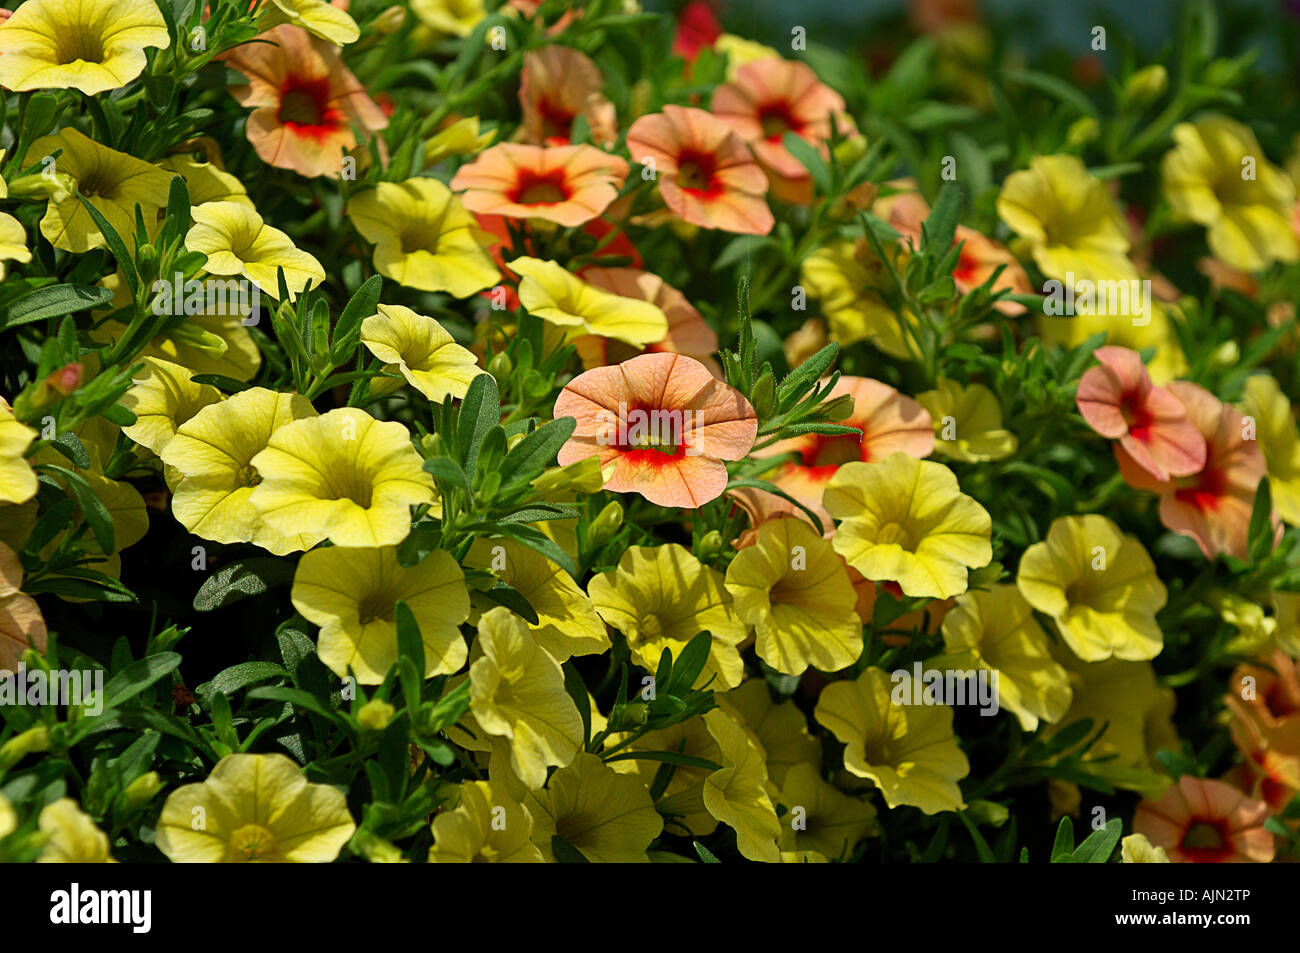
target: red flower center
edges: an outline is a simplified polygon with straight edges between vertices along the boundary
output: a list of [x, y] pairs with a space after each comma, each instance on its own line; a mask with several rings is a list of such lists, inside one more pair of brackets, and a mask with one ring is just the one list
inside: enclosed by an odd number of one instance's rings
[[687, 449], [684, 437], [685, 424], [680, 412], [673, 412], [660, 409], [632, 407], [620, 431], [616, 449], [632, 462], [659, 467], [670, 465], [685, 456]]
[[[1227, 494], [1228, 487], [1225, 473], [1208, 463], [1200, 473], [1186, 479], [1184, 485], [1175, 490], [1175, 499], [1192, 506], [1204, 513], [1216, 511], [1222, 500]], [[1207, 461], [1213, 459], [1213, 448], [1207, 440]]]
[[1130, 391], [1121, 396], [1120, 411], [1129, 427], [1130, 436], [1142, 443], [1148, 443], [1152, 435], [1151, 431], [1155, 420], [1145, 405], [1137, 391]]
[[715, 180], [716, 168], [716, 158], [711, 154], [695, 150], [684, 150], [678, 157], [678, 167], [676, 176], [677, 184], [681, 189], [698, 197], [711, 197], [721, 193], [722, 189]]
[[548, 205], [560, 203], [569, 200], [570, 194], [564, 170], [557, 170], [544, 174], [539, 174], [530, 170], [521, 170], [518, 181], [510, 197], [511, 201], [523, 205]]
[[788, 102], [784, 101], [779, 101], [766, 104], [759, 109], [759, 120], [766, 138], [771, 142], [780, 142], [786, 132], [801, 133], [804, 124], [795, 116]]
[[288, 76], [281, 89], [281, 98], [277, 117], [281, 123], [297, 134], [319, 138], [338, 127], [342, 120], [342, 112], [331, 104], [329, 81], [325, 78], [309, 78]]
[[575, 114], [566, 108], [543, 98], [537, 104], [537, 109], [541, 119], [543, 140], [549, 145], [568, 145]]
[[968, 250], [968, 245], [963, 245], [958, 261], [953, 270], [952, 274], [954, 281], [967, 285], [977, 285], [981, 283], [978, 279], [978, 274], [980, 263]]
[[830, 436], [816, 435], [805, 450], [801, 451], [802, 464], [807, 475], [813, 479], [821, 481], [828, 480], [843, 463], [859, 460], [870, 461], [870, 451], [862, 438], [852, 435]]
[[1188, 827], [1178, 847], [1192, 862], [1203, 863], [1219, 863], [1234, 853], [1223, 819], [1217, 818], [1196, 818]]

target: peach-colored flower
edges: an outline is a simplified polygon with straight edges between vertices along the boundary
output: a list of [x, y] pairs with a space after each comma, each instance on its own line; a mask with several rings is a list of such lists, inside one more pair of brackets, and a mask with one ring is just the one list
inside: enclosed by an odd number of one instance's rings
[[[971, 228], [958, 224], [954, 236], [954, 244], [962, 243], [961, 251], [952, 273], [954, 283], [959, 291], [966, 294], [983, 285], [1000, 266], [1005, 266], [992, 287], [993, 291], [1005, 290], [1014, 294], [1027, 294], [1035, 292], [1026, 273], [1017, 260], [1005, 247]], [[872, 211], [886, 219], [895, 230], [919, 247], [921, 241], [922, 225], [929, 216], [930, 208], [918, 191], [905, 191], [877, 200]], [[1027, 310], [1020, 303], [1003, 299], [994, 306], [1001, 312], [1008, 315], [1018, 315]], [[914, 189], [916, 185], [907, 179], [892, 183], [896, 187]]]
[[1263, 827], [1270, 813], [1266, 804], [1248, 797], [1239, 790], [1221, 781], [1199, 779], [1188, 774], [1171, 786], [1159, 800], [1146, 800], [1138, 806], [1134, 819], [1134, 832], [1145, 835], [1152, 844], [1165, 849], [1172, 863], [1230, 863], [1271, 862], [1275, 852], [1274, 835]]
[[[580, 271], [579, 276], [590, 285], [623, 297], [648, 301], [662, 309], [668, 321], [668, 331], [664, 338], [645, 347], [646, 352], [684, 354], [704, 364], [715, 377], [721, 378], [721, 369], [711, 355], [719, 349], [717, 335], [683, 293], [649, 271], [627, 267], [612, 268], [592, 267]], [[620, 362], [636, 355], [637, 349], [614, 339], [591, 335], [575, 338], [574, 343], [585, 369]]]
[[601, 72], [591, 59], [571, 46], [553, 45], [526, 53], [520, 81], [519, 99], [523, 114], [520, 132], [524, 141], [540, 145], [568, 145], [571, 139], [573, 121], [580, 116], [586, 120], [592, 141], [607, 148], [617, 140], [616, 108], [601, 94], [604, 83]]
[[662, 198], [669, 209], [688, 224], [744, 234], [768, 234], [775, 222], [765, 198], [768, 188], [767, 178], [743, 141], [724, 122], [700, 109], [669, 105], [660, 113], [639, 117], [627, 133], [627, 148], [634, 161], [646, 166], [652, 162]]
[[16, 553], [6, 544], [0, 542], [0, 672], [15, 672], [22, 654], [28, 647], [29, 641], [43, 653], [47, 644], [47, 632], [45, 623], [36, 601], [21, 591], [23, 569]]
[[729, 478], [723, 461], [741, 459], [750, 451], [757, 433], [757, 417], [750, 403], [736, 391], [713, 377], [705, 366], [688, 357], [670, 353], [643, 354], [620, 364], [586, 371], [566, 385], [555, 403], [554, 416], [576, 418], [576, 432], [557, 454], [561, 466], [595, 455], [604, 467], [613, 466], [604, 488], [616, 492], [637, 492], [651, 502], [663, 506], [695, 508], [721, 495]]
[[1284, 807], [1300, 789], [1300, 666], [1281, 651], [1276, 651], [1263, 660], [1268, 668], [1257, 665], [1241, 665], [1234, 671], [1225, 703], [1232, 715], [1230, 726], [1234, 741], [1247, 760], [1248, 771], [1243, 774], [1251, 783], [1260, 798], [1275, 807]]
[[461, 202], [471, 212], [517, 218], [540, 218], [565, 226], [576, 226], [596, 218], [614, 201], [629, 170], [626, 161], [588, 145], [546, 147], [515, 143], [502, 143], [485, 151], [473, 162], [461, 167], [451, 182], [451, 189], [464, 192]]
[[784, 201], [800, 204], [809, 204], [813, 196], [813, 186], [810, 173], [784, 145], [783, 136], [790, 131], [813, 145], [825, 157], [829, 153], [824, 141], [830, 138], [832, 114], [841, 133], [852, 133], [853, 126], [845, 111], [845, 102], [839, 94], [821, 82], [811, 68], [804, 63], [775, 57], [747, 63], [738, 69], [734, 81], [717, 87], [712, 100], [712, 112], [747, 143], [768, 175], [773, 194]]
[[1209, 560], [1221, 553], [1246, 558], [1249, 522], [1256, 492], [1265, 472], [1265, 462], [1257, 441], [1243, 438], [1243, 414], [1199, 386], [1185, 381], [1172, 381], [1167, 389], [1183, 404], [1189, 417], [1206, 442], [1206, 465], [1196, 474], [1158, 481], [1119, 444], [1114, 451], [1123, 477], [1130, 486], [1160, 494], [1159, 514], [1164, 525], [1171, 530], [1193, 538]]
[[225, 55], [226, 63], [249, 78], [249, 84], [232, 88], [231, 93], [244, 107], [255, 107], [247, 119], [246, 135], [260, 158], [274, 167], [291, 169], [307, 177], [342, 175], [344, 154], [358, 145], [353, 126], [372, 133], [386, 127], [388, 121], [356, 77], [345, 67], [338, 48], [294, 25], [284, 24], [264, 33], [259, 39], [272, 41], [243, 44]]
[[1106, 346], [1093, 351], [1100, 364], [1086, 371], [1078, 386], [1076, 401], [1083, 418], [1101, 436], [1118, 441], [1134, 462], [1160, 481], [1198, 473], [1205, 465], [1207, 442], [1189, 418], [1184, 406], [1170, 391], [1153, 385], [1139, 353], [1119, 346]]
[[755, 452], [754, 456], [771, 456], [796, 452], [799, 456], [795, 461], [784, 464], [769, 479], [777, 486], [818, 514], [826, 529], [833, 524], [821, 501], [824, 488], [841, 464], [851, 461], [877, 461], [897, 451], [922, 459], [933, 451], [935, 438], [931, 415], [916, 402], [888, 385], [872, 379], [848, 376], [840, 378], [830, 396], [851, 395], [854, 401], [853, 414], [838, 423], [862, 430], [862, 435], [827, 436], [810, 434], [781, 441]]

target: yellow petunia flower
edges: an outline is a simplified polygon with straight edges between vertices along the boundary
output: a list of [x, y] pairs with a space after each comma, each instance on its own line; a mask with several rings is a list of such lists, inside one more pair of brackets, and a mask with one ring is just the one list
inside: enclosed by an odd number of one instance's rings
[[1094, 772], [1100, 774], [1112, 768], [1135, 769], [1154, 774], [1142, 783], [1135, 783], [1128, 778], [1115, 777], [1115, 783], [1127, 789], [1160, 792], [1170, 781], [1163, 772], [1156, 754], [1162, 750], [1179, 750], [1180, 743], [1172, 721], [1176, 701], [1173, 690], [1160, 684], [1150, 662], [1130, 662], [1112, 658], [1103, 662], [1082, 663], [1061, 651], [1061, 660], [1070, 672], [1073, 691], [1072, 705], [1058, 724], [1048, 727], [1042, 734], [1046, 739], [1082, 719], [1091, 719], [1094, 734], [1105, 725], [1105, 731], [1083, 756], [1083, 760], [1095, 764]]
[[443, 810], [432, 822], [434, 842], [428, 853], [428, 863], [543, 863], [543, 856], [532, 840], [533, 820], [527, 809], [511, 796], [500, 782], [471, 781], [459, 785], [459, 802], [453, 810]]
[[273, 433], [293, 420], [315, 416], [315, 410], [304, 396], [278, 393], [264, 388], [251, 388], [207, 406], [179, 426], [160, 454], [173, 486], [172, 511], [189, 533], [220, 543], [253, 542], [278, 556], [312, 547], [323, 537], [290, 525], [284, 532], [266, 524], [250, 504], [250, 497], [263, 478], [252, 460], [264, 450]]
[[434, 485], [404, 425], [398, 422], [380, 422], [358, 408], [338, 408], [318, 417], [297, 420], [275, 431], [252, 463], [262, 477], [249, 500], [267, 525], [281, 533], [303, 532], [329, 539], [337, 546], [377, 547], [397, 544], [409, 534], [411, 519], [410, 506], [435, 502]]
[[810, 666], [829, 673], [843, 669], [857, 660], [863, 649], [862, 624], [855, 611], [857, 596], [843, 562], [830, 543], [801, 519], [774, 519], [760, 525], [755, 544], [741, 550], [727, 569], [725, 584], [741, 620], [756, 628], [758, 656], [776, 671], [788, 675], [800, 675]]
[[704, 805], [711, 815], [735, 830], [739, 852], [750, 861], [779, 862], [780, 852], [775, 841], [781, 834], [780, 822], [767, 791], [768, 777], [762, 749], [730, 715], [716, 708], [703, 716], [707, 728], [719, 746], [722, 767], [705, 777], [703, 793]]
[[26, 0], [0, 28], [0, 85], [14, 91], [73, 88], [91, 96], [124, 86], [141, 74], [146, 64], [145, 47], [166, 48], [171, 44], [166, 23], [157, 5], [151, 0]]
[[5, 798], [3, 794], [0, 794], [0, 841], [17, 829], [18, 821], [16, 813], [9, 801]]
[[877, 812], [871, 804], [844, 793], [823, 779], [814, 765], [802, 763], [791, 768], [781, 788], [779, 800], [787, 809], [781, 820], [782, 831], [778, 843], [783, 853], [794, 852], [804, 855], [812, 854], [826, 860], [843, 860], [850, 856], [858, 843], [875, 832]]
[[374, 246], [374, 266], [379, 273], [407, 287], [425, 291], [445, 291], [460, 299], [497, 284], [501, 276], [486, 249], [493, 241], [446, 185], [432, 178], [413, 178], [400, 183], [383, 182], [349, 200], [346, 212], [359, 233]]
[[470, 709], [479, 726], [489, 735], [502, 738], [510, 745], [510, 766], [516, 776], [530, 789], [538, 789], [546, 782], [547, 767], [569, 765], [583, 746], [583, 726], [577, 707], [565, 690], [563, 672], [559, 663], [536, 642], [524, 621], [502, 606], [485, 614], [479, 621], [475, 650], [482, 653], [470, 666]]
[[557, 326], [570, 329], [573, 336], [588, 334], [615, 339], [640, 348], [662, 340], [668, 332], [667, 317], [661, 308], [648, 301], [624, 297], [599, 289], [581, 280], [556, 262], [524, 257], [508, 262], [510, 269], [521, 276], [518, 291], [520, 302], [529, 312]]
[[122, 430], [130, 439], [160, 455], [179, 428], [205, 407], [223, 400], [223, 395], [213, 386], [194, 382], [190, 371], [180, 365], [146, 356], [144, 370], [119, 402], [136, 415], [136, 422]]
[[533, 792], [526, 804], [534, 820], [533, 840], [547, 862], [555, 862], [551, 838], [558, 834], [580, 851], [592, 863], [648, 863], [646, 849], [662, 832], [663, 822], [647, 789], [637, 777], [616, 772], [594, 755], [581, 751], [568, 766], [559, 768], [550, 779], [546, 789]]
[[1276, 381], [1267, 374], [1247, 377], [1244, 400], [1238, 409], [1254, 421], [1255, 437], [1264, 456], [1274, 505], [1283, 520], [1292, 526], [1300, 526], [1300, 443], [1290, 401], [1281, 391]]
[[423, 159], [425, 166], [432, 166], [450, 157], [466, 155], [475, 155], [491, 145], [497, 135], [496, 129], [480, 134], [480, 121], [478, 116], [470, 116], [459, 119], [442, 129], [425, 143], [423, 151]]
[[957, 597], [955, 606], [943, 617], [942, 630], [947, 651], [940, 661], [930, 660], [932, 666], [964, 671], [983, 670], [995, 673], [999, 704], [1014, 713], [1025, 731], [1035, 731], [1040, 718], [1050, 723], [1058, 722], [1070, 705], [1072, 696], [1068, 672], [1051, 657], [1048, 637], [1034, 618], [1030, 606], [1013, 585], [991, 585], [986, 591], [970, 591]]
[[184, 785], [167, 797], [156, 830], [156, 845], [173, 863], [327, 863], [334, 860], [356, 829], [343, 793], [328, 784], [309, 783], [303, 770], [283, 754], [231, 754], [221, 759], [204, 782]]
[[[704, 782], [712, 771], [708, 766], [676, 765], [665, 791], [656, 802], [656, 807], [667, 819], [668, 833], [707, 836], [715, 831], [719, 821], [706, 807], [704, 801]], [[647, 732], [628, 743], [626, 751], [672, 751], [722, 765], [721, 748], [702, 717], [693, 717], [666, 728]], [[611, 762], [609, 766], [619, 773], [638, 776], [645, 789], [652, 787], [660, 762], [643, 759], [629, 759]]]
[[255, 210], [255, 206], [247, 195], [245, 187], [238, 178], [222, 169], [213, 162], [200, 160], [192, 155], [183, 153], [165, 157], [156, 164], [160, 168], [181, 176], [185, 180], [192, 208], [211, 202], [232, 202], [242, 205], [251, 210]]
[[1171, 863], [1163, 847], [1153, 846], [1144, 834], [1133, 834], [1123, 838], [1121, 842], [1121, 863]]
[[1075, 280], [1130, 280], [1139, 277], [1128, 255], [1130, 245], [1128, 225], [1104, 184], [1092, 176], [1078, 157], [1065, 154], [1034, 157], [1028, 169], [1015, 172], [1006, 177], [997, 201], [998, 214], [1016, 233], [1029, 241], [1034, 261], [1047, 277], [1066, 282], [1071, 274]]
[[376, 315], [367, 318], [361, 323], [360, 340], [378, 359], [386, 362], [385, 371], [400, 372], [407, 382], [431, 401], [441, 401], [448, 396], [463, 398], [473, 377], [486, 372], [477, 367], [477, 359], [471, 351], [455, 343], [454, 339], [437, 321], [405, 307], [380, 304]]
[[865, 340], [889, 356], [906, 359], [915, 357], [899, 316], [889, 308], [874, 288], [883, 286], [886, 276], [884, 265], [865, 244], [845, 241], [823, 247], [805, 258], [801, 266], [801, 281], [820, 302], [820, 306], [829, 323], [832, 338], [844, 346]]
[[22, 223], [11, 214], [0, 212], [0, 280], [4, 279], [6, 272], [5, 261], [30, 262], [32, 257], [31, 251], [27, 246], [27, 235]]
[[38, 822], [40, 832], [48, 837], [45, 847], [37, 859], [37, 863], [116, 863], [110, 852], [110, 844], [107, 835], [97, 827], [91, 817], [84, 813], [74, 799], [63, 797], [42, 808]]
[[991, 516], [973, 499], [961, 493], [955, 474], [940, 464], [896, 452], [878, 463], [851, 462], [840, 467], [827, 485], [822, 502], [833, 517], [842, 521], [833, 538], [834, 549], [855, 569], [871, 581], [896, 581], [905, 595], [948, 598], [967, 590], [967, 568], [985, 567], [991, 559]]
[[[814, 712], [815, 719], [846, 744], [845, 767], [852, 774], [872, 780], [881, 790], [889, 807], [912, 804], [928, 814], [966, 808], [957, 781], [969, 774], [969, 764], [952, 731], [953, 710], [945, 705], [915, 704], [893, 704], [891, 697], [891, 675], [880, 668], [868, 667], [856, 680], [832, 682], [823, 689]], [[908, 671], [895, 676], [909, 680], [912, 700], [926, 697], [927, 688]]]
[[821, 765], [821, 745], [808, 730], [806, 715], [792, 702], [773, 703], [764, 679], [748, 679], [740, 687], [725, 693], [715, 693], [714, 698], [718, 705], [746, 727], [762, 746], [770, 779], [776, 785], [781, 785], [790, 769], [799, 764]]
[[[538, 623], [528, 625], [536, 641], [561, 663], [574, 656], [599, 654], [609, 650], [612, 644], [606, 627], [588, 597], [564, 569], [530, 547], [507, 539], [480, 539], [474, 543], [466, 560], [468, 565], [491, 570], [500, 580], [516, 589], [532, 607], [538, 618]], [[485, 606], [496, 605], [484, 596], [475, 596]]]
[[1174, 149], [1164, 156], [1161, 165], [1165, 196], [1178, 214], [1207, 227], [1207, 241], [1214, 256], [1229, 266], [1244, 271], [1260, 271], [1275, 261], [1293, 262], [1300, 258], [1300, 241], [1292, 227], [1291, 216], [1296, 200], [1296, 188], [1284, 171], [1267, 160], [1253, 132], [1247, 126], [1223, 116], [1208, 115], [1192, 123], [1181, 123], [1173, 128]]
[[37, 432], [18, 421], [7, 403], [0, 397], [0, 504], [21, 504], [35, 496], [38, 488], [37, 477], [24, 455], [36, 436]]
[[[59, 174], [68, 176], [90, 204], [95, 207], [126, 242], [131, 243], [136, 233], [135, 210], [138, 203], [146, 224], [156, 221], [158, 212], [166, 206], [172, 174], [129, 155], [103, 146], [69, 126], [56, 134], [36, 139], [28, 149], [25, 161], [28, 165], [49, 159]], [[76, 253], [82, 253], [105, 244], [104, 236], [83, 204], [71, 190], [60, 187], [51, 196], [46, 213], [39, 224], [41, 232], [55, 247]], [[0, 56], [0, 65], [8, 57]], [[7, 27], [0, 27], [1, 35]]]
[[1097, 662], [1114, 656], [1121, 659], [1144, 660], [1156, 657], [1163, 645], [1163, 636], [1154, 616], [1165, 603], [1167, 594], [1143, 545], [1134, 537], [1123, 534], [1113, 522], [1102, 515], [1084, 515], [1054, 519], [1045, 540], [1027, 548], [1021, 559], [1017, 579], [1018, 589], [1032, 607], [1053, 618], [1066, 643], [1081, 660]]
[[262, 14], [258, 21], [259, 32], [264, 32], [285, 23], [290, 23], [336, 46], [344, 46], [354, 42], [360, 37], [360, 28], [346, 11], [323, 0], [270, 0], [262, 8]]
[[653, 547], [629, 547], [621, 557], [617, 569], [594, 577], [588, 584], [588, 592], [597, 611], [604, 620], [625, 635], [635, 663], [652, 672], [656, 670], [663, 649], [671, 649], [676, 659], [689, 641], [703, 631], [711, 632], [712, 644], [709, 660], [700, 676], [700, 685], [716, 675], [714, 686], [723, 690], [739, 686], [744, 670], [737, 646], [748, 637], [748, 627], [737, 615], [721, 573], [703, 565], [692, 553], [676, 543]]
[[186, 250], [203, 254], [208, 258], [204, 269], [212, 275], [227, 276], [239, 275], [251, 281], [263, 292], [279, 297], [277, 270], [283, 268], [290, 297], [303, 291], [309, 283], [320, 284], [326, 275], [317, 259], [296, 247], [285, 233], [266, 224], [256, 211], [238, 202], [209, 202], [191, 209], [194, 223], [185, 236]]
[[941, 378], [936, 381], [937, 389], [918, 394], [915, 400], [931, 414], [936, 434], [935, 452], [962, 462], [974, 462], [998, 460], [1014, 454], [1018, 446], [1017, 436], [1003, 428], [1001, 409], [996, 396], [987, 388], [976, 383], [964, 387], [957, 381]]
[[313, 550], [303, 555], [295, 571], [291, 595], [292, 604], [307, 620], [321, 627], [317, 650], [322, 662], [342, 678], [353, 672], [361, 685], [380, 684], [399, 658], [395, 603], [405, 601], [416, 621], [424, 648], [424, 677], [453, 674], [462, 668], [469, 653], [458, 626], [469, 617], [470, 604], [462, 570], [450, 553], [436, 549], [415, 566], [405, 567], [398, 562], [396, 547], [362, 549], [337, 546]]

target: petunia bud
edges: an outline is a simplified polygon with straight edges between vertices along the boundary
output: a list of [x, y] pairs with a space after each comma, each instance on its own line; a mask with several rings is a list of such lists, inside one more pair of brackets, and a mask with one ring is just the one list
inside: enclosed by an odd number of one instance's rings
[[357, 715], [357, 720], [362, 727], [370, 731], [377, 732], [383, 731], [387, 727], [396, 711], [394, 706], [380, 699], [376, 698], [367, 702], [359, 711]]
[[48, 176], [40, 173], [23, 176], [7, 182], [9, 198], [49, 199], [65, 197], [73, 194], [77, 182], [69, 174], [62, 172], [54, 172]]
[[648, 719], [649, 711], [649, 707], [644, 701], [637, 701], [628, 702], [623, 712], [623, 721], [624, 725], [638, 727], [644, 725]]
[[606, 505], [588, 527], [587, 538], [588, 548], [592, 550], [599, 548], [612, 539], [621, 527], [624, 514], [621, 504], [617, 501], [613, 501]]
[[487, 365], [487, 371], [493, 378], [499, 382], [504, 382], [513, 371], [513, 363], [508, 354], [501, 352], [494, 355]]
[[83, 367], [80, 363], [72, 362], [56, 370], [48, 376], [45, 383], [50, 388], [62, 396], [66, 396], [74, 392], [80, 385], [83, 375]]
[[150, 771], [137, 778], [128, 785], [124, 792], [124, 805], [127, 810], [133, 810], [143, 806], [153, 799], [163, 786], [160, 777], [156, 771]]
[[702, 560], [707, 560], [721, 552], [724, 545], [724, 540], [720, 533], [715, 530], [711, 530], [700, 540], [699, 547], [699, 555]]
[[1138, 106], [1146, 105], [1164, 94], [1168, 85], [1168, 76], [1166, 68], [1162, 65], [1157, 64], [1145, 68], [1133, 74], [1125, 84], [1124, 93], [1127, 100], [1132, 104]]
[[145, 286], [151, 286], [159, 270], [159, 253], [152, 243], [147, 242], [137, 248], [136, 258], [137, 268], [141, 284]]
[[28, 754], [46, 751], [49, 747], [49, 736], [46, 726], [40, 725], [18, 734], [0, 747], [0, 772], [6, 771]]
[[769, 418], [774, 408], [775, 392], [775, 382], [771, 370], [763, 372], [755, 384], [751, 396], [751, 403], [760, 420]]
[[191, 322], [182, 322], [169, 329], [168, 334], [174, 341], [188, 345], [215, 359], [219, 359], [224, 356], [228, 348], [228, 343], [222, 337]]
[[406, 12], [401, 6], [393, 5], [382, 11], [372, 24], [374, 28], [384, 35], [390, 35], [400, 30], [405, 20]]
[[1095, 118], [1086, 116], [1077, 120], [1068, 128], [1066, 138], [1068, 146], [1082, 146], [1096, 139], [1100, 132], [1100, 126]]

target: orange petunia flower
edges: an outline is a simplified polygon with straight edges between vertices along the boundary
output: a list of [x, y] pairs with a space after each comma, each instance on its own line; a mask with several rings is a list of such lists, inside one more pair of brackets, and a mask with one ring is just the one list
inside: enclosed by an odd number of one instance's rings
[[461, 167], [451, 182], [451, 189], [464, 192], [462, 203], [471, 212], [515, 218], [540, 218], [565, 226], [576, 226], [596, 218], [614, 201], [629, 170], [624, 160], [587, 145], [547, 147], [514, 143], [502, 143], [485, 151], [473, 162]]
[[[663, 339], [645, 347], [646, 352], [684, 354], [704, 364], [713, 376], [721, 378], [721, 369], [712, 356], [718, 349], [717, 335], [683, 293], [648, 271], [636, 268], [614, 268], [592, 267], [578, 273], [588, 284], [623, 297], [648, 301], [663, 310], [668, 322], [668, 331]], [[636, 355], [637, 349], [614, 339], [593, 335], [584, 335], [573, 340], [585, 369], [620, 362]]]
[[388, 126], [384, 114], [344, 64], [338, 48], [291, 24], [282, 24], [259, 36], [259, 42], [240, 45], [223, 56], [227, 64], [247, 76], [249, 84], [232, 88], [231, 93], [244, 107], [255, 107], [247, 119], [246, 136], [262, 160], [275, 167], [290, 169], [308, 177], [342, 175], [344, 154], [358, 145], [353, 126], [372, 134]]
[[555, 403], [554, 418], [571, 417], [578, 421], [574, 434], [557, 455], [561, 466], [592, 456], [598, 457], [603, 468], [613, 466], [604, 488], [616, 492], [636, 492], [660, 506], [696, 508], [722, 494], [729, 478], [723, 460], [740, 460], [750, 451], [757, 433], [757, 417], [750, 403], [734, 389], [715, 379], [704, 365], [688, 357], [670, 353], [643, 354], [620, 364], [586, 371], [565, 386]]
[[593, 142], [605, 147], [613, 146], [617, 139], [616, 108], [601, 94], [604, 83], [601, 72], [592, 60], [578, 50], [565, 46], [553, 45], [526, 53], [520, 81], [519, 99], [523, 115], [520, 131], [523, 141], [540, 145], [568, 145], [571, 139], [573, 122], [580, 116], [585, 119]]
[[1230, 863], [1271, 862], [1275, 852], [1274, 835], [1263, 827], [1270, 813], [1267, 805], [1246, 796], [1243, 792], [1221, 781], [1199, 779], [1188, 774], [1171, 786], [1160, 799], [1143, 801], [1136, 810], [1133, 824], [1134, 832], [1145, 835], [1152, 845], [1164, 848], [1172, 863]]
[[775, 222], [766, 202], [767, 178], [742, 140], [725, 123], [703, 110], [667, 104], [661, 113], [643, 116], [635, 121], [627, 133], [627, 147], [633, 159], [643, 165], [652, 166], [659, 183], [659, 190], [668, 209], [689, 224], [743, 234], [768, 234]]
[[[1003, 246], [973, 229], [959, 224], [954, 235], [954, 244], [962, 243], [958, 260], [952, 271], [953, 282], [961, 293], [966, 294], [983, 285], [1000, 266], [1005, 266], [992, 287], [994, 291], [1004, 290], [1016, 294], [1030, 294], [1035, 290], [1015, 256]], [[919, 247], [921, 241], [922, 225], [930, 214], [930, 208], [921, 195], [914, 191], [906, 191], [877, 200], [872, 211], [886, 220], [896, 231]], [[994, 307], [1005, 315], [1024, 314], [1026, 307], [1014, 301], [1001, 300]], [[907, 179], [892, 183], [896, 187], [915, 188], [915, 184]]]
[[754, 456], [772, 456], [796, 452], [799, 458], [781, 466], [769, 479], [778, 487], [816, 512], [826, 529], [834, 524], [821, 502], [826, 485], [842, 463], [858, 460], [868, 462], [899, 452], [923, 459], [933, 451], [935, 438], [931, 415], [916, 402], [888, 385], [871, 378], [840, 377], [830, 396], [851, 395], [854, 401], [853, 414], [838, 423], [862, 430], [862, 435], [827, 436], [810, 434], [781, 441], [755, 452]]
[[23, 568], [15, 551], [5, 544], [0, 542], [0, 672], [15, 672], [25, 650], [32, 644], [40, 652], [46, 651], [48, 630], [36, 600], [22, 592]]
[[1077, 389], [1076, 402], [1085, 421], [1101, 436], [1116, 440], [1133, 461], [1159, 481], [1194, 474], [1202, 470], [1206, 461], [1206, 441], [1193, 422], [1188, 419], [1186, 408], [1170, 391], [1153, 385], [1139, 353], [1124, 347], [1106, 346], [1093, 351], [1100, 364], [1084, 373]]
[[1114, 447], [1122, 478], [1133, 488], [1157, 492], [1160, 496], [1159, 514], [1165, 527], [1194, 539], [1208, 560], [1223, 552], [1244, 559], [1247, 551], [1249, 522], [1257, 489], [1265, 473], [1265, 462], [1257, 441], [1243, 438], [1243, 414], [1197, 385], [1184, 381], [1173, 381], [1167, 388], [1185, 407], [1189, 418], [1206, 442], [1206, 463], [1196, 474], [1160, 481], [1136, 462], [1121, 444]]
[[748, 63], [738, 68], [735, 81], [718, 86], [712, 101], [712, 112], [747, 143], [768, 175], [773, 194], [784, 201], [808, 205], [813, 199], [813, 185], [810, 173], [783, 144], [783, 136], [791, 131], [812, 145], [825, 157], [829, 154], [825, 142], [832, 135], [830, 118], [833, 114], [840, 131], [846, 134], [854, 130], [842, 97], [820, 81], [812, 69], [802, 62], [773, 57]]

